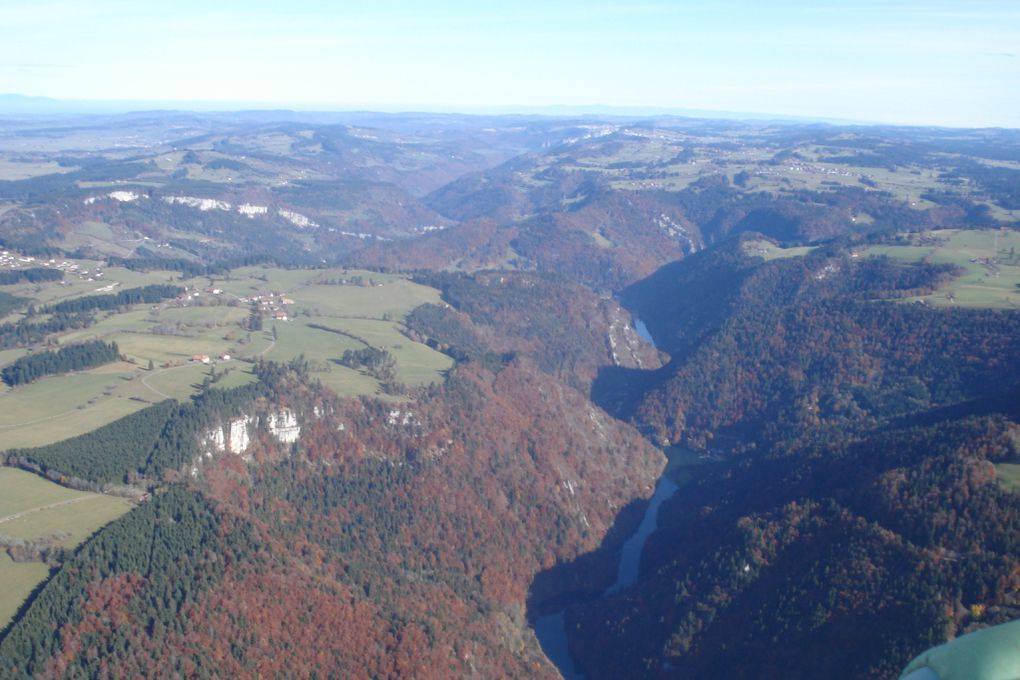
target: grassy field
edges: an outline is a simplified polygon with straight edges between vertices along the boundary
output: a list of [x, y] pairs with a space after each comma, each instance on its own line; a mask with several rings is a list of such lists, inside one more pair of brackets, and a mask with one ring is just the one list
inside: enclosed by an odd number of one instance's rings
[[1020, 492], [1020, 464], [1000, 463], [995, 465], [998, 481], [1007, 488], [1013, 491]]
[[[136, 272], [118, 268], [106, 269], [101, 281], [87, 281], [70, 274], [66, 282], [5, 286], [6, 291], [36, 300], [38, 305], [89, 294], [116, 283], [113, 291], [172, 280], [200, 291], [197, 298], [100, 313], [94, 325], [59, 337], [61, 345], [97, 338], [117, 343], [126, 361], [66, 375], [48, 377], [26, 386], [0, 391], [0, 438], [3, 448], [35, 446], [50, 443], [88, 431], [168, 397], [184, 400], [200, 390], [212, 367], [190, 361], [193, 355], [210, 355], [217, 371], [228, 375], [213, 386], [223, 389], [255, 380], [249, 364], [235, 360], [259, 356], [282, 362], [302, 355], [311, 362], [314, 376], [340, 395], [380, 394], [380, 384], [372, 377], [339, 365], [343, 351], [368, 345], [389, 351], [396, 360], [396, 380], [412, 387], [438, 381], [453, 363], [447, 356], [407, 339], [401, 332], [404, 317], [419, 304], [439, 301], [438, 292], [394, 275], [344, 269], [314, 270], [254, 266], [239, 269], [212, 281], [205, 277], [180, 282], [175, 272]], [[245, 331], [254, 297], [274, 301], [263, 314], [264, 331]], [[0, 352], [0, 365], [11, 362], [26, 352], [22, 349]], [[272, 309], [287, 312], [288, 321], [272, 319]], [[80, 268], [94, 270], [96, 262], [80, 261]], [[222, 289], [222, 294], [204, 292], [211, 287]], [[311, 328], [314, 323], [340, 332]], [[234, 360], [218, 361], [226, 353]]]
[[288, 291], [307, 284], [321, 275], [322, 270], [289, 269], [255, 266], [233, 270], [229, 278], [218, 278], [214, 280], [216, 286], [237, 296], [248, 297], [257, 294], [275, 291], [281, 292]]
[[116, 341], [122, 353], [136, 360], [144, 367], [150, 359], [159, 366], [170, 362], [185, 362], [195, 355], [206, 355], [214, 357], [229, 353], [234, 343], [225, 339], [222, 329], [217, 333], [215, 328], [205, 332], [186, 335], [159, 335], [142, 332], [124, 332], [105, 335], [104, 339]]
[[0, 583], [2, 587], [0, 594], [0, 628], [6, 626], [14, 616], [19, 608], [26, 598], [49, 574], [49, 569], [47, 565], [36, 562], [16, 563], [11, 559], [6, 551], [0, 551]]
[[0, 350], [0, 367], [11, 363], [27, 353], [27, 350], [23, 348], [15, 348], [17, 349]]
[[435, 303], [439, 301], [439, 292], [401, 279], [370, 287], [347, 285], [309, 285], [291, 291], [290, 296], [300, 307], [308, 310], [312, 313], [327, 316], [360, 317], [379, 319], [389, 317], [395, 320], [402, 320], [412, 309], [426, 302]]
[[341, 325], [343, 329], [367, 341], [371, 346], [388, 351], [397, 361], [397, 380], [411, 386], [417, 386], [439, 381], [442, 373], [451, 367], [453, 362], [450, 358], [424, 345], [410, 341], [400, 333], [398, 325], [392, 322], [360, 319], [344, 319]]
[[83, 372], [58, 376], [48, 377], [29, 384], [7, 389], [0, 394], [0, 427], [12, 422], [23, 422], [50, 417], [84, 406], [92, 398], [110, 388], [116, 387], [117, 381], [123, 379], [123, 374], [120, 376], [107, 373]]
[[745, 253], [749, 255], [758, 256], [767, 261], [803, 256], [816, 248], [811, 246], [782, 248], [769, 241], [763, 240], [744, 241], [743, 248]]
[[1020, 232], [1013, 230], [942, 230], [933, 232], [924, 240], [917, 240], [914, 244], [874, 246], [866, 250], [862, 254], [887, 256], [906, 260], [953, 264], [962, 268], [964, 273], [947, 285], [922, 299], [936, 305], [1009, 309], [1020, 309], [1020, 255]]
[[[963, 274], [931, 294], [918, 298], [909, 298], [908, 302], [922, 299], [934, 305], [1008, 309], [1020, 309], [1020, 230], [961, 230], [955, 229], [931, 232], [909, 244], [872, 246], [862, 251], [861, 256], [882, 255], [898, 259], [956, 265], [963, 269]], [[765, 240], [744, 242], [745, 253], [771, 260], [804, 255], [814, 249], [810, 247], [781, 248]]]
[[[337, 361], [346, 349], [357, 350], [367, 345], [390, 352], [397, 362], [396, 372], [398, 381], [412, 387], [427, 384], [441, 380], [442, 373], [452, 365], [452, 359], [421, 344], [412, 342], [400, 333], [398, 325], [394, 322], [368, 319], [329, 317], [300, 317], [295, 321], [275, 324], [279, 340], [266, 355], [267, 360], [285, 361], [301, 355], [312, 362], [315, 377], [341, 395], [372, 393], [378, 389], [378, 382], [374, 379], [339, 365]], [[360, 338], [363, 342], [343, 334], [311, 327], [309, 323], [338, 330]]]
[[66, 167], [52, 161], [37, 161], [23, 162], [0, 158], [0, 181], [13, 181], [51, 174], [72, 172], [78, 168], [71, 166]]
[[[31, 473], [11, 468], [0, 468], [0, 534], [17, 539], [35, 539], [59, 533], [68, 535], [57, 544], [68, 548], [76, 546], [101, 527], [130, 510], [134, 506], [125, 499], [72, 490], [59, 486]], [[0, 554], [0, 628], [7, 623], [27, 596], [50, 572], [42, 563], [14, 563], [5, 551]]]
[[214, 367], [195, 363], [189, 363], [167, 369], [158, 369], [143, 376], [140, 380], [149, 390], [152, 399], [169, 398], [183, 400], [199, 391], [206, 377], [211, 377], [210, 373], [213, 368], [219, 373], [226, 375], [212, 385], [218, 389], [227, 389], [252, 382], [256, 379], [249, 364], [236, 361], [217, 363]]
[[[137, 272], [117, 267], [104, 268], [102, 279], [90, 281], [68, 274], [63, 283], [52, 282], [40, 284], [28, 283], [0, 286], [0, 290], [17, 296], [33, 298], [40, 304], [46, 304], [90, 294], [99, 294], [103, 292], [117, 292], [124, 289], [144, 286], [151, 284], [164, 284], [173, 281], [174, 285], [203, 284], [207, 279], [179, 281], [180, 273], [163, 271]], [[84, 270], [94, 270], [100, 263], [88, 260], [66, 260]], [[116, 283], [112, 291], [103, 291], [99, 290]]]
[[36, 446], [55, 442], [86, 432], [141, 409], [148, 404], [144, 401], [132, 400], [132, 396], [158, 402], [160, 397], [143, 386], [132, 369], [117, 373], [110, 370], [125, 364], [115, 364], [100, 370], [45, 378], [34, 383], [0, 392], [0, 440], [3, 448]]
[[144, 241], [138, 233], [121, 229], [115, 229], [108, 224], [97, 222], [84, 222], [73, 231], [65, 236], [62, 243], [62, 247], [69, 251], [78, 248], [88, 246], [104, 254], [120, 257], [127, 257]]

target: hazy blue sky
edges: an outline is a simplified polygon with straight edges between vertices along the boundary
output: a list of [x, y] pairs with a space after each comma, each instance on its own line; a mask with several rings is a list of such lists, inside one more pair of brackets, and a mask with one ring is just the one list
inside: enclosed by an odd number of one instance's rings
[[358, 2], [315, 0], [221, 2], [188, 0], [3, 0], [0, 4], [0, 92], [82, 99], [251, 101], [403, 109], [475, 110], [488, 107], [563, 105], [607, 105], [744, 111], [905, 123], [1020, 127], [1020, 0], [727, 0], [715, 2], [647, 0], [628, 3], [596, 0], [438, 1], [362, 0]]

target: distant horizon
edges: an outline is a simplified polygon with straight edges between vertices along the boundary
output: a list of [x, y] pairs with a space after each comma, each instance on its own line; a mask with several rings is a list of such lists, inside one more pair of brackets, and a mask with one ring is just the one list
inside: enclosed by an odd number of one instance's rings
[[1010, 0], [854, 0], [715, 0], [709, 3], [654, 0], [625, 4], [612, 0], [522, 0], [510, 7], [459, 0], [438, 0], [425, 6], [404, 0], [350, 1], [294, 0], [285, 7], [269, 0], [206, 2], [182, 0], [171, 5], [120, 0], [7, 0], [0, 8], [0, 91], [78, 101], [261, 103], [269, 108], [399, 110], [459, 112], [524, 111], [549, 108], [761, 112], [766, 116], [957, 128], [1020, 127], [1020, 6]]
[[813, 124], [874, 127], [926, 127], [948, 129], [1020, 129], [1006, 126], [988, 126], [978, 127], [833, 118], [803, 114], [797, 115], [758, 111], [730, 111], [635, 105], [623, 106], [600, 104], [498, 105], [475, 108], [422, 104], [393, 105], [362, 103], [236, 101], [218, 100], [65, 99], [39, 95], [0, 92], [0, 117], [31, 116], [121, 115], [152, 112], [207, 113], [212, 114], [285, 112], [299, 114], [361, 113], [387, 115], [413, 115], [417, 114], [509, 117], [513, 116], [563, 118], [573, 117], [640, 118], [672, 117], [696, 119]]

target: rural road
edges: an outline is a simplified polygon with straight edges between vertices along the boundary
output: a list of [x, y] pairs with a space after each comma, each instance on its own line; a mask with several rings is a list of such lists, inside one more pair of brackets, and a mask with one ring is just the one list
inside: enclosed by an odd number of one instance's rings
[[34, 513], [62, 506], [78, 503], [96, 497], [92, 495], [86, 495], [29, 509], [10, 515], [4, 517], [0, 517], [0, 524], [15, 520]]
[[277, 341], [275, 337], [268, 346], [264, 349], [254, 356], [263, 356], [273, 349]]
[[181, 365], [168, 368], [163, 368], [147, 374], [142, 378], [141, 382], [144, 386], [164, 399], [171, 399], [174, 398], [152, 386], [147, 382], [150, 378], [175, 369], [188, 367], [192, 364], [181, 364]]
[[[164, 399], [173, 399], [174, 397], [166, 394], [148, 383], [149, 379], [165, 372], [191, 366], [190, 362], [176, 366], [168, 368], [163, 368], [146, 374], [141, 381], [144, 386]], [[273, 349], [277, 341], [274, 338], [267, 347], [253, 356], [263, 356]]]
[[76, 408], [65, 412], [29, 421], [4, 425], [0, 426], [0, 429], [6, 429], [20, 427], [34, 424], [63, 417], [79, 411], [81, 408]]

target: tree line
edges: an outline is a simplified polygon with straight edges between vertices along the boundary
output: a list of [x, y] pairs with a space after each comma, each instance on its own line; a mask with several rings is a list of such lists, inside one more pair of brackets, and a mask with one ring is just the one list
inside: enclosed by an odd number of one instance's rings
[[222, 275], [228, 273], [231, 269], [259, 264], [274, 264], [275, 260], [265, 255], [257, 254], [255, 255], [244, 255], [222, 259], [206, 264], [201, 262], [179, 258], [166, 258], [153, 256], [124, 258], [111, 256], [107, 258], [107, 267], [121, 267], [134, 271], [176, 271], [189, 278], [200, 276]]
[[127, 289], [117, 293], [86, 296], [62, 301], [44, 308], [43, 313], [76, 313], [95, 310], [111, 310], [124, 306], [142, 303], [151, 304], [159, 302], [165, 299], [175, 297], [185, 292], [185, 288], [167, 284], [151, 284], [142, 287]]
[[94, 316], [84, 313], [73, 314], [63, 313], [52, 314], [46, 321], [31, 322], [24, 320], [14, 323], [8, 323], [0, 324], [0, 350], [32, 345], [43, 341], [47, 335], [85, 328], [91, 325], [94, 321]]
[[0, 271], [0, 285], [9, 285], [24, 282], [32, 283], [49, 282], [62, 280], [64, 275], [62, 271], [54, 268], [40, 267], [32, 267], [34, 268], [8, 270]]
[[13, 449], [5, 453], [5, 464], [16, 465], [45, 475], [69, 486], [92, 490], [100, 490], [103, 484], [120, 484], [134, 482], [138, 474], [144, 470], [152, 451], [171, 418], [177, 414], [179, 405], [172, 400], [166, 400], [84, 434], [49, 445], [28, 449]]
[[393, 356], [388, 351], [370, 346], [355, 350], [345, 350], [339, 361], [342, 365], [354, 369], [364, 369], [366, 373], [382, 381], [390, 381], [394, 379], [396, 362]]
[[109, 343], [99, 340], [85, 342], [67, 346], [54, 351], [45, 351], [21, 357], [0, 371], [0, 376], [4, 382], [12, 387], [32, 382], [46, 375], [62, 373], [94, 367], [117, 360], [120, 355], [117, 343]]
[[288, 375], [303, 375], [307, 379], [306, 367], [296, 361], [285, 367], [260, 361], [253, 367], [260, 381], [230, 389], [212, 389], [197, 395], [185, 403], [167, 400], [126, 416], [90, 432], [42, 447], [8, 450], [4, 456], [5, 464], [20, 466], [75, 488], [100, 490], [108, 485], [135, 484], [150, 486], [158, 482], [165, 471], [182, 469], [200, 455], [199, 444], [201, 433], [222, 420], [238, 415], [258, 398], [271, 396]]
[[0, 317], [5, 316], [9, 313], [21, 307], [28, 301], [27, 299], [18, 297], [2, 291], [0, 291]]

